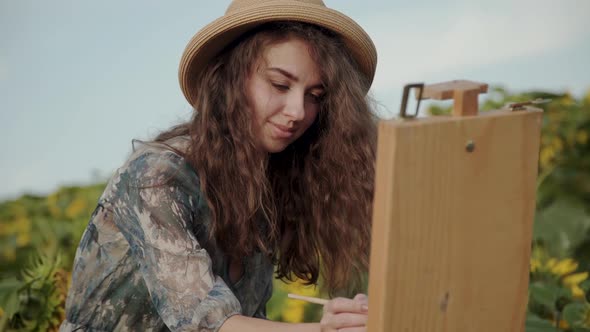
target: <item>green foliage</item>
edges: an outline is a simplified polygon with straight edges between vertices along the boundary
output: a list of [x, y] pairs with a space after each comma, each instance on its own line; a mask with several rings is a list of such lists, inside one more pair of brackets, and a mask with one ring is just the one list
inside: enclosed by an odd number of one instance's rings
[[533, 234], [534, 243], [547, 249], [553, 257], [566, 257], [573, 254], [573, 248], [576, 248], [587, 240], [587, 233], [590, 228], [590, 216], [586, 208], [580, 201], [563, 198], [556, 198], [553, 202], [545, 207], [537, 210], [535, 218], [535, 226]]
[[587, 315], [590, 308], [588, 303], [573, 302], [575, 303], [568, 303], [563, 310], [563, 319], [567, 322], [569, 326], [582, 328], [586, 326]]
[[0, 307], [4, 308], [4, 312], [0, 321], [0, 330], [5, 331], [56, 331], [64, 317], [65, 296], [67, 287], [67, 273], [58, 267], [62, 264], [60, 256], [54, 258], [44, 255], [38, 255], [31, 259], [29, 263], [21, 271], [20, 278], [8, 278], [0, 281]]
[[[563, 260], [568, 258], [575, 263], [575, 268], [568, 271], [558, 271], [559, 269], [550, 269], [557, 278], [547, 278], [547, 271], [532, 269], [531, 280], [546, 288], [563, 287], [569, 288], [572, 293], [561, 295], [561, 303], [568, 303], [564, 306], [546, 307], [542, 310], [535, 310], [533, 299], [528, 305], [531, 312], [543, 317], [549, 309], [552, 314], [544, 317], [550, 319], [563, 331], [590, 331], [590, 306], [588, 302], [590, 283], [587, 279], [590, 268], [590, 168], [590, 146], [588, 136], [590, 132], [590, 92], [584, 99], [576, 100], [567, 94], [550, 96], [533, 95], [528, 97], [553, 98], [552, 102], [543, 106], [545, 112], [543, 122], [539, 163], [539, 174], [537, 196], [537, 207], [534, 232], [534, 248], [545, 253], [549, 257]], [[530, 294], [532, 298], [538, 295], [539, 288], [531, 288]], [[545, 264], [550, 264], [550, 259], [544, 258]]]
[[527, 332], [556, 332], [556, 327], [547, 320], [531, 314], [527, 314], [525, 323]]
[[0, 264], [3, 268], [3, 274], [14, 277], [18, 275], [22, 263], [38, 251], [47, 252], [60, 252], [63, 258], [61, 267], [69, 270], [74, 257], [77, 244], [100, 195], [104, 189], [104, 183], [86, 187], [64, 187], [46, 197], [26, 195], [16, 200], [0, 203]]
[[63, 317], [67, 283], [78, 242], [98, 199], [104, 188], [104, 183], [86, 187], [64, 187], [46, 197], [26, 195], [16, 200], [0, 203], [0, 264], [2, 268], [2, 275], [0, 281], [0, 331], [39, 331], [56, 330]]

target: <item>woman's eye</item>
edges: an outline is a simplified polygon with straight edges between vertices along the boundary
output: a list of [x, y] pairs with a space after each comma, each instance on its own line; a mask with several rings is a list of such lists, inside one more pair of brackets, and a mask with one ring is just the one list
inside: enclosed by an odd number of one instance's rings
[[272, 83], [272, 86], [278, 90], [281, 91], [287, 91], [289, 90], [289, 86], [281, 84], [276, 83]]
[[307, 94], [311, 102], [315, 104], [319, 104], [321, 102], [323, 95], [319, 95], [308, 93], [310, 94]]

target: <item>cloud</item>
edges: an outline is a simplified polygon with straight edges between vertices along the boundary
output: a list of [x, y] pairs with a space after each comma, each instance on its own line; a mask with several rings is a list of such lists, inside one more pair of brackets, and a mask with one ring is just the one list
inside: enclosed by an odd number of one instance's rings
[[590, 36], [590, 25], [586, 17], [590, 10], [590, 1], [580, 0], [554, 1], [550, 0], [530, 1], [526, 0], [513, 3], [500, 1], [494, 2], [467, 2], [441, 9], [430, 10], [423, 8], [415, 8], [398, 11], [393, 15], [379, 14], [367, 20], [364, 25], [376, 44], [379, 54], [379, 66], [373, 87], [375, 91], [389, 91], [399, 88], [404, 83], [439, 73], [451, 71], [467, 66], [480, 66], [506, 62], [516, 58], [531, 57], [568, 47], [578, 42], [585, 43]]

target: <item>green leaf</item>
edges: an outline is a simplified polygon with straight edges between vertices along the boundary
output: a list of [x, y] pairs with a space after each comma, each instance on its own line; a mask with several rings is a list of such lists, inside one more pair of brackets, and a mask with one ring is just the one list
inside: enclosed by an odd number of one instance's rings
[[574, 302], [566, 305], [563, 311], [563, 319], [566, 320], [571, 327], [584, 327], [584, 319], [588, 313], [590, 308], [587, 303]]
[[567, 290], [557, 285], [550, 283], [535, 282], [529, 285], [529, 294], [531, 302], [537, 303], [546, 307], [552, 310], [556, 309], [556, 302], [559, 297], [567, 294]]
[[19, 289], [23, 286], [23, 282], [13, 277], [12, 278], [8, 278], [4, 280], [0, 281], [0, 296], [5, 293], [14, 291]]
[[19, 298], [18, 293], [20, 289], [23, 285], [23, 282], [18, 280], [15, 278], [9, 278], [0, 282], [0, 307], [5, 311], [6, 315], [10, 318], [19, 310]]
[[0, 306], [4, 309], [6, 315], [11, 319], [13, 315], [19, 311], [20, 307], [18, 292], [14, 291], [6, 295], [2, 298], [2, 302]]
[[550, 321], [541, 318], [537, 316], [533, 315], [529, 313], [526, 318], [525, 325], [525, 332], [554, 332], [558, 329], [552, 325]]
[[574, 248], [584, 240], [590, 227], [590, 217], [586, 212], [584, 206], [574, 201], [562, 199], [556, 201], [544, 209], [538, 211], [535, 220], [533, 235], [534, 241], [546, 244], [552, 257], [565, 257], [569, 255]]
[[585, 280], [579, 284], [579, 286], [586, 294], [590, 289], [590, 279], [587, 279]]

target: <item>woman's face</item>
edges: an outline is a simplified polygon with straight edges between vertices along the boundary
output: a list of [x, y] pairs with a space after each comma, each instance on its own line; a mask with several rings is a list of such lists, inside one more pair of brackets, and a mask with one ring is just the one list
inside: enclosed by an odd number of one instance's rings
[[301, 136], [314, 122], [320, 107], [320, 101], [324, 92], [319, 68], [310, 55], [308, 45], [303, 41], [297, 38], [290, 38], [288, 40], [270, 45], [263, 53], [262, 61], [256, 66], [247, 81], [247, 92], [250, 104], [253, 111], [254, 130], [258, 146], [266, 152], [275, 153], [283, 150]]

